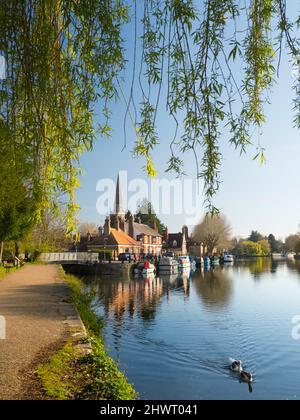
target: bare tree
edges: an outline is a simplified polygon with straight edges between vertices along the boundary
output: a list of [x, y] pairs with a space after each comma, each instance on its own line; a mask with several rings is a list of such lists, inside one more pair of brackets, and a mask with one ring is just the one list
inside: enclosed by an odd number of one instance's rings
[[220, 250], [228, 247], [230, 243], [231, 227], [227, 221], [224, 215], [206, 215], [200, 223], [194, 228], [193, 238], [198, 242], [202, 243], [206, 246], [208, 254], [212, 254], [216, 248]]
[[81, 222], [78, 229], [79, 232], [82, 236], [86, 236], [87, 234], [91, 234], [91, 235], [99, 233], [98, 232], [98, 227], [95, 223], [85, 222]]

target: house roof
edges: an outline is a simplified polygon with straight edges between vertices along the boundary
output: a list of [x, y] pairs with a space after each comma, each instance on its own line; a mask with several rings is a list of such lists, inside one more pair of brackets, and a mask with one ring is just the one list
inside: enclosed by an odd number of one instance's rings
[[140, 235], [145, 235], [150, 236], [161, 237], [161, 236], [157, 230], [155, 230], [147, 225], [139, 223], [134, 223], [134, 228], [137, 234], [137, 236]]
[[137, 241], [132, 238], [126, 233], [123, 231], [119, 230], [119, 231], [115, 229], [111, 229], [111, 234], [118, 245], [125, 245], [140, 246], [140, 245]]
[[115, 245], [132, 246], [140, 246], [140, 244], [123, 231], [115, 229], [111, 229], [111, 231], [110, 235], [102, 235], [95, 238], [87, 245], [94, 246], [111, 246]]

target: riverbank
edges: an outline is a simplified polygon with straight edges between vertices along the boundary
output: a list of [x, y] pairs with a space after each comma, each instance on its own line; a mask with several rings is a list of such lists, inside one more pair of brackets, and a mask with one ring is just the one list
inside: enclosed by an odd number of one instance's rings
[[[95, 399], [135, 399], [136, 394], [114, 362], [106, 353], [103, 343], [95, 334], [101, 329], [101, 323], [89, 308], [90, 297], [81, 293], [80, 281], [67, 279], [57, 266], [28, 265], [21, 269], [4, 275], [0, 283], [0, 315], [6, 318], [6, 340], [0, 340], [0, 400], [33, 399], [74, 399], [78, 398]], [[76, 304], [87, 326], [86, 330], [73, 303]]]
[[[101, 337], [103, 325], [103, 321], [92, 311], [91, 306], [94, 295], [84, 293], [81, 281], [76, 277], [66, 274], [61, 269], [61, 275], [65, 280], [69, 286], [72, 292], [72, 299], [77, 308], [86, 328], [87, 334], [84, 340], [75, 338], [68, 341], [63, 348], [51, 359], [49, 363], [39, 367], [38, 374], [42, 382], [45, 391], [48, 397], [55, 399], [118, 400], [132, 400], [137, 398], [137, 394], [115, 362], [107, 353]], [[89, 350], [83, 355], [78, 344], [84, 344]]]

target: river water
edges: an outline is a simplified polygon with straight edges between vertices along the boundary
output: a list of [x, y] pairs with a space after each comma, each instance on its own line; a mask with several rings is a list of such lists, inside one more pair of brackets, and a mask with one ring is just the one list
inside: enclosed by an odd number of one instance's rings
[[[96, 289], [95, 310], [107, 320], [104, 332], [105, 341], [111, 355], [120, 362], [120, 366], [143, 399], [199, 400], [206, 399], [300, 399], [300, 340], [297, 340], [300, 328], [293, 324], [294, 317], [300, 314], [300, 262], [273, 262], [269, 259], [258, 259], [206, 272], [199, 270], [190, 275], [141, 279], [114, 279], [102, 277], [87, 280], [87, 287]], [[255, 380], [252, 389], [228, 370], [228, 357], [242, 359], [247, 371], [253, 372]]]

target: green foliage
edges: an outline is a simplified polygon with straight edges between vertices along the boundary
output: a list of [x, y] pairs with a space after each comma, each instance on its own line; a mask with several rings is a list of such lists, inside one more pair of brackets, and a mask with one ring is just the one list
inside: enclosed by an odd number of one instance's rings
[[[63, 206], [69, 234], [75, 229], [74, 215], [78, 208], [75, 198], [75, 190], [79, 186], [80, 158], [83, 152], [91, 150], [98, 135], [112, 135], [109, 122], [111, 101], [120, 95], [126, 99], [121, 84], [121, 77], [126, 64], [125, 45], [127, 36], [131, 40], [134, 31], [134, 54], [129, 58], [133, 65], [133, 80], [125, 118], [130, 114], [136, 135], [135, 154], [145, 159], [145, 169], [150, 176], [156, 176], [153, 154], [159, 142], [157, 115], [162, 102], [175, 126], [175, 130], [170, 139], [171, 154], [167, 170], [184, 173], [182, 153], [193, 153], [197, 166], [197, 176], [204, 179], [207, 203], [210, 211], [214, 211], [213, 198], [220, 185], [220, 165], [222, 157], [219, 139], [229, 130], [228, 140], [243, 153], [252, 141], [252, 132], [260, 131], [265, 119], [264, 107], [275, 78], [275, 51], [282, 51], [285, 46], [294, 59], [299, 53], [299, 17], [291, 18], [287, 15], [286, 0], [254, 0], [243, 5], [236, 0], [205, 0], [198, 2], [191, 0], [144, 0], [140, 2], [120, 0], [15, 0], [2, 3], [0, 13], [0, 46], [8, 64], [6, 81], [0, 81], [0, 156], [8, 145], [13, 169], [18, 180], [22, 180], [22, 187], [26, 189], [26, 198], [36, 206], [32, 211], [34, 220], [51, 205], [56, 209]], [[300, 73], [295, 80], [295, 126], [300, 127]], [[258, 143], [256, 157], [265, 162], [264, 146]], [[94, 118], [99, 106], [102, 119], [99, 127], [94, 126]], [[132, 25], [128, 29], [129, 16], [133, 16]], [[163, 84], [168, 92], [163, 99]], [[140, 108], [135, 104], [135, 96], [140, 102]], [[14, 205], [18, 215], [23, 210]], [[141, 43], [141, 54], [136, 53]]]
[[47, 364], [39, 366], [37, 370], [37, 374], [42, 383], [43, 388], [48, 398], [59, 400], [66, 400], [73, 399], [81, 389], [82, 383], [82, 376], [84, 373], [83, 369], [79, 370], [76, 364], [76, 349], [73, 342], [69, 341], [59, 352], [55, 354]]
[[271, 253], [271, 247], [269, 241], [266, 239], [264, 239], [260, 241], [259, 240], [258, 245], [262, 246], [261, 247], [262, 253], [264, 256], [269, 256]]
[[82, 391], [80, 398], [91, 400], [133, 400], [137, 398], [137, 394], [127, 380], [125, 376], [118, 368], [115, 362], [107, 353], [102, 342], [99, 338], [93, 337], [91, 341], [92, 347], [92, 353], [79, 361], [86, 366], [89, 373], [93, 379]]
[[256, 257], [264, 256], [261, 244], [254, 242], [248, 241], [244, 241], [237, 245], [236, 249], [235, 249], [234, 253], [239, 256]]
[[[15, 163], [22, 168], [26, 167], [25, 175], [28, 182], [27, 192], [38, 205], [39, 214], [51, 204], [56, 208], [58, 203], [64, 203], [66, 219], [69, 234], [74, 230], [74, 214], [78, 207], [75, 201], [74, 190], [78, 187], [79, 161], [82, 152], [91, 149], [96, 136], [94, 121], [95, 107], [96, 102], [101, 99], [104, 105], [102, 112], [105, 127], [109, 116], [107, 104], [116, 94], [115, 84], [117, 76], [124, 63], [121, 29], [122, 24], [128, 20], [128, 9], [122, 0], [83, 0], [79, 2], [74, 0], [37, 0], [29, 1], [25, 0], [20, 2], [12, 1], [2, 3], [0, 13], [0, 44], [8, 63], [7, 78], [0, 86], [0, 120], [9, 130], [8, 143], [12, 152], [16, 149], [20, 150]], [[0, 155], [4, 146], [2, 133], [0, 131]], [[101, 126], [98, 131], [108, 132]], [[21, 155], [24, 159], [18, 162]]]
[[248, 241], [252, 242], [256, 242], [256, 243], [264, 239], [263, 235], [257, 231], [252, 231], [248, 239]]

